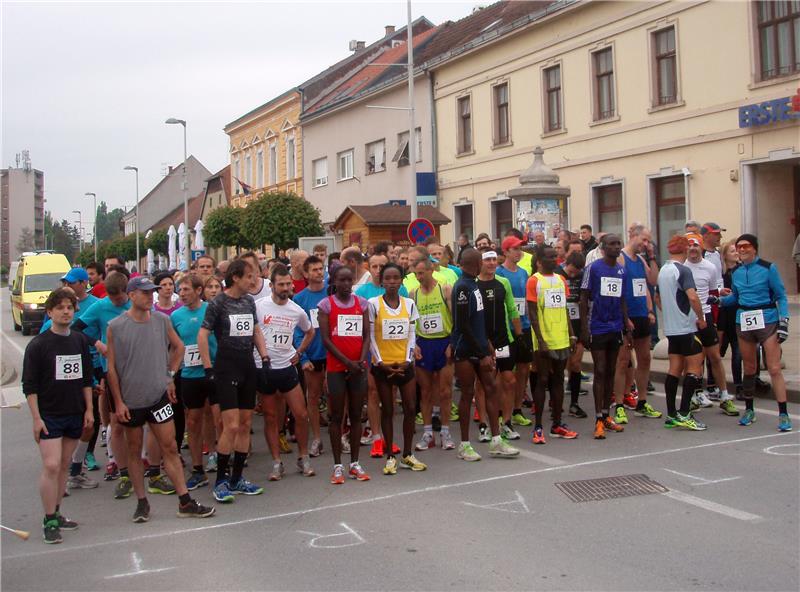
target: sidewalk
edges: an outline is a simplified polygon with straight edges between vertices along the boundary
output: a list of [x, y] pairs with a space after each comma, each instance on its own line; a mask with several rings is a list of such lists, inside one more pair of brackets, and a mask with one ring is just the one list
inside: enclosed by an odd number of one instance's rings
[[[786, 381], [788, 400], [794, 403], [800, 403], [800, 295], [789, 296], [790, 321], [789, 338], [783, 344], [783, 355], [782, 359], [785, 365], [783, 372]], [[668, 359], [657, 359], [654, 350], [651, 365], [651, 381], [656, 382], [663, 382], [668, 369]], [[730, 350], [723, 360], [729, 385], [734, 383], [730, 369]], [[592, 363], [591, 356], [587, 351], [583, 359], [583, 368], [587, 371], [592, 371]], [[768, 393], [756, 393], [756, 397], [773, 398], [772, 391]], [[769, 374], [763, 369], [760, 374], [761, 379], [769, 382]]]

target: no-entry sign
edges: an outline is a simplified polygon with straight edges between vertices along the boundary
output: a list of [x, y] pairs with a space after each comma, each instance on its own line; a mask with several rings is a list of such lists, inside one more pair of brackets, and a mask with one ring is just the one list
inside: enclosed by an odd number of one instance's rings
[[417, 218], [410, 223], [407, 230], [407, 234], [410, 241], [414, 244], [418, 244], [424, 242], [429, 237], [435, 235], [435, 230], [432, 222], [424, 218]]

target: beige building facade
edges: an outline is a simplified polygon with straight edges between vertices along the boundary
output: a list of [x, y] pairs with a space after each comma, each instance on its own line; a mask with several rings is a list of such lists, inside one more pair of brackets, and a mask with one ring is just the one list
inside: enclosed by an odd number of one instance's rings
[[[543, 229], [551, 239], [560, 226], [574, 230], [589, 222], [596, 232], [620, 232], [633, 221], [649, 225], [661, 250], [687, 219], [714, 221], [727, 230], [722, 240], [746, 231], [761, 235], [761, 256], [778, 263], [789, 292], [798, 292], [797, 268], [791, 260], [791, 247], [800, 225], [800, 112], [791, 112], [791, 101], [800, 86], [800, 2], [665, 2], [565, 2], [450, 59], [428, 65], [434, 80], [439, 209], [454, 221], [443, 229], [443, 238], [453, 241], [461, 232], [499, 236], [512, 225], [529, 231]], [[510, 199], [507, 192], [518, 185], [519, 173], [530, 166], [535, 146], [544, 148], [544, 160], [571, 192], [570, 198], [533, 204]]]

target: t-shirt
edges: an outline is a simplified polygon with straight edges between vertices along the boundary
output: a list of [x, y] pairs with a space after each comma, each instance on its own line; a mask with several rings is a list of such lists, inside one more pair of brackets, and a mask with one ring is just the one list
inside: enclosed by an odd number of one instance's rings
[[[403, 281], [403, 285], [406, 289], [408, 294], [419, 287], [419, 283], [414, 272], [409, 272], [405, 277]], [[436, 281], [441, 284], [455, 285], [455, 281], [453, 280], [451, 275], [444, 273], [441, 268], [438, 270], [434, 270], [432, 274]]]
[[453, 271], [453, 270], [446, 266], [441, 266], [440, 264], [438, 271], [446, 279], [446, 283], [453, 286], [458, 279], [459, 275]]
[[293, 294], [297, 294], [307, 287], [308, 283], [306, 279], [302, 278], [298, 279], [292, 279], [293, 285]]
[[[197, 345], [197, 335], [204, 319], [208, 303], [202, 301], [199, 307], [193, 310], [186, 306], [181, 307], [170, 316], [171, 323], [186, 347], [182, 366], [181, 377], [189, 379], [203, 378], [205, 373]], [[212, 365], [216, 356], [217, 344], [215, 335], [211, 334], [208, 339], [209, 353]]]
[[[99, 340], [103, 343], [107, 343], [106, 339], [106, 335], [108, 323], [126, 311], [131, 308], [131, 302], [129, 298], [122, 306], [116, 306], [107, 296], [92, 304], [89, 308], [79, 319], [73, 321], [73, 327], [84, 332], [93, 342]], [[103, 370], [107, 371], [107, 359], [101, 356], [100, 360]]]
[[169, 317], [157, 311], [152, 311], [148, 322], [137, 322], [128, 314], [120, 315], [109, 323], [113, 336], [115, 367], [119, 381], [122, 399], [128, 409], [137, 409], [149, 407], [158, 402], [165, 393], [167, 385], [171, 380], [168, 374], [169, 345], [168, 330], [170, 323]]
[[482, 358], [489, 355], [488, 343], [484, 317], [485, 312], [483, 299], [474, 276], [463, 273], [453, 288], [452, 295], [452, 306], [454, 321], [451, 336], [451, 343], [456, 359], [463, 359], [474, 357]]
[[557, 274], [563, 277], [567, 286], [567, 310], [571, 321], [576, 322], [580, 320], [580, 290], [583, 278], [583, 270], [576, 277], [570, 277], [563, 268], [559, 266], [553, 271]]
[[105, 287], [104, 282], [99, 282], [90, 288], [91, 294], [95, 297], [99, 299], [105, 298], [107, 296], [107, 292]]
[[368, 271], [364, 271], [362, 275], [360, 277], [354, 284], [355, 286], [359, 286], [364, 284], [369, 283], [372, 281], [372, 277], [370, 273]]
[[[708, 261], [713, 264], [716, 270], [719, 277], [719, 281], [716, 287], [713, 285], [709, 288], [712, 290], [716, 289], [719, 290], [724, 287], [722, 282], [723, 270], [721, 256], [719, 252], [715, 250], [707, 251], [707, 249], [704, 253], [704, 259]], [[702, 298], [700, 302], [704, 302]]]
[[707, 302], [711, 290], [716, 290], [722, 281], [713, 263], [707, 259], [703, 259], [696, 263], [692, 263], [687, 259], [684, 265], [690, 269], [693, 277], [697, 294], [702, 306], [703, 313], [707, 314], [711, 313], [712, 307]]
[[[385, 294], [385, 289], [381, 286], [376, 286], [371, 280], [369, 283], [358, 286], [355, 292], [357, 295], [362, 297], [369, 301], [373, 298]], [[405, 286], [401, 284], [399, 291], [400, 296], [408, 297], [409, 293]]]
[[515, 305], [521, 321], [522, 328], [527, 329], [531, 327], [530, 319], [528, 317], [526, 302], [526, 290], [529, 274], [522, 268], [518, 266], [516, 271], [512, 272], [504, 266], [498, 266], [496, 274], [501, 277], [507, 279], [511, 287]]
[[215, 334], [220, 354], [238, 355], [245, 352], [251, 354], [253, 347], [253, 333], [256, 322], [256, 306], [252, 295], [246, 294], [239, 298], [234, 298], [221, 291], [208, 305], [202, 327]]
[[182, 307], [182, 302], [175, 302], [168, 308], [162, 308], [156, 301], [153, 306], [153, 310], [157, 311], [169, 316], [175, 311]]
[[581, 289], [588, 291], [591, 304], [589, 328], [591, 334], [596, 335], [619, 332], [623, 331], [622, 298], [626, 272], [622, 266], [615, 262], [611, 267], [601, 258], [596, 260], [585, 269]]
[[295, 328], [299, 328], [303, 332], [310, 330], [312, 326], [311, 321], [306, 313], [301, 307], [291, 300], [287, 300], [286, 304], [276, 304], [272, 297], [259, 300], [256, 304], [256, 310], [258, 326], [264, 336], [267, 350], [270, 361], [270, 369], [283, 369], [292, 365], [290, 361], [296, 352], [293, 340]]
[[[88, 292], [82, 301], [78, 301], [78, 305], [74, 315], [74, 320], [79, 319], [88, 311], [92, 304], [98, 301], [99, 299]], [[93, 345], [90, 345], [90, 352], [92, 356], [93, 365], [96, 369], [102, 367], [101, 357]], [[39, 333], [43, 333], [49, 330], [52, 325], [52, 319], [48, 316], [40, 329]], [[93, 343], [90, 337], [89, 341]]]
[[504, 278], [495, 276], [492, 280], [477, 280], [477, 284], [482, 296], [485, 308], [484, 319], [487, 335], [495, 349], [509, 345], [513, 340], [510, 328], [511, 319], [519, 317], [514, 301], [509, 281]]
[[[315, 336], [307, 350], [301, 356], [301, 364], [310, 361], [320, 361], [326, 359], [326, 351], [323, 345], [319, 330], [318, 315], [318, 306], [321, 300], [327, 298], [327, 293], [325, 289], [317, 291], [311, 291], [310, 288], [306, 288], [294, 296], [293, 301], [304, 310], [315, 330]], [[295, 328], [294, 341], [294, 347], [297, 348], [303, 340], [304, 334], [301, 330]]]
[[662, 311], [661, 320], [664, 333], [667, 336], [683, 335], [695, 333], [697, 329], [696, 324], [697, 318], [690, 305], [686, 290], [695, 288], [694, 276], [688, 267], [671, 259], [665, 263], [659, 271], [658, 280], [658, 287]]
[[26, 396], [34, 394], [38, 395], [38, 405], [41, 416], [82, 415], [86, 410], [83, 389], [92, 386], [93, 379], [91, 355], [89, 349], [89, 338], [77, 331], [70, 331], [69, 335], [59, 335], [51, 331], [35, 336], [26, 347], [23, 360], [22, 381], [22, 390]]

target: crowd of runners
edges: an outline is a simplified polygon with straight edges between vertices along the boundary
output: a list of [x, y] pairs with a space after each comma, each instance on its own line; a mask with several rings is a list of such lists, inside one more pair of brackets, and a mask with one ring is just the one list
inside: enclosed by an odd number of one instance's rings
[[[25, 351], [22, 380], [43, 465], [39, 486], [44, 509], [43, 534], [46, 543], [60, 543], [62, 532], [79, 526], [61, 513], [61, 501], [71, 490], [97, 488], [98, 446], [106, 450], [105, 480], [115, 481], [114, 498], [137, 497], [133, 522], [146, 522], [151, 517], [147, 494], [176, 494], [179, 517], [210, 517], [216, 508], [193, 499], [204, 486], [218, 504], [263, 493], [262, 481], [281, 481], [287, 469], [281, 457], [296, 451], [295, 471], [310, 478], [325, 465], [332, 485], [372, 479], [360, 460], [362, 446], [382, 462], [382, 475], [427, 470], [424, 452], [438, 446], [464, 461], [518, 457], [523, 439], [542, 446], [551, 438], [577, 439], [579, 430], [599, 440], [624, 431], [630, 415], [660, 420], [671, 430], [706, 430], [695, 411], [712, 405], [745, 427], [756, 421], [753, 399], [762, 360], [779, 408], [778, 430], [791, 431], [780, 358], [789, 323], [788, 301], [776, 266], [758, 256], [758, 237], [746, 233], [722, 246], [719, 225], [690, 223], [665, 246], [669, 259], [659, 263], [649, 230], [639, 223], [629, 226], [626, 239], [610, 233], [596, 238], [585, 224], [577, 235], [563, 230], [551, 246], [540, 232], [530, 238], [511, 228], [501, 240], [480, 234], [473, 244], [463, 235], [454, 250], [433, 240], [412, 248], [384, 243], [328, 254], [324, 245], [271, 260], [253, 251], [222, 263], [203, 255], [188, 272], [162, 272], [150, 277], [130, 273], [118, 256], [69, 271], [46, 301], [47, 321]], [[658, 411], [648, 399], [651, 352], [659, 327], [668, 342], [669, 370], [665, 380], [666, 408]], [[244, 474], [255, 436], [252, 415], [263, 414], [263, 433], [272, 461], [268, 475]], [[591, 354], [593, 408], [581, 408], [584, 350]], [[728, 385], [722, 357], [730, 348], [735, 385]], [[394, 413], [402, 414], [402, 434], [395, 434]]]

